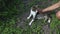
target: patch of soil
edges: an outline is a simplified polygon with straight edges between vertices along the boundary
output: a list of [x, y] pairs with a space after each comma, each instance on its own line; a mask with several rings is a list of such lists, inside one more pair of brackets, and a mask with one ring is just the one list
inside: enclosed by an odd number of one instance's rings
[[46, 25], [45, 25], [42, 27], [44, 32], [44, 34], [50, 34], [50, 29], [47, 23]]
[[25, 22], [27, 19], [27, 15], [28, 17], [29, 13], [24, 13], [24, 15], [23, 13], [21, 17], [20, 15], [17, 19], [16, 26], [18, 27], [25, 28], [26, 26], [26, 22]]
[[[21, 17], [17, 19], [17, 21], [16, 26], [24, 29], [26, 28], [26, 23], [24, 22], [28, 19], [26, 19], [29, 14], [29, 12], [26, 13], [21, 16], [19, 16]], [[44, 34], [50, 34], [51, 30], [49, 26], [48, 25], [50, 24], [45, 24], [47, 25], [43, 25], [42, 28], [44, 32]], [[52, 32], [55, 33], [57, 32]]]

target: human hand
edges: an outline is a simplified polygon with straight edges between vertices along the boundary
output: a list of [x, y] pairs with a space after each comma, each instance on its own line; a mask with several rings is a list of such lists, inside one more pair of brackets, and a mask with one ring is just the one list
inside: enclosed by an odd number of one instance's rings
[[42, 10], [44, 9], [37, 9], [38, 11], [38, 13], [44, 13]]

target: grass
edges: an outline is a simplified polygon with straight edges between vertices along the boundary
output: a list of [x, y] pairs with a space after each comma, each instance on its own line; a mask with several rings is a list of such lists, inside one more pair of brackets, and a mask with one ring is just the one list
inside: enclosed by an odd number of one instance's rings
[[[19, 4], [19, 9], [20, 7], [19, 11], [18, 8], [17, 10], [15, 4], [11, 4], [15, 6], [10, 7], [12, 6], [10, 6], [9, 8], [6, 8], [6, 11], [0, 14], [0, 17], [2, 14], [3, 18], [7, 18], [4, 20], [5, 19], [1, 20], [0, 21], [0, 34], [44, 34], [44, 31], [42, 30], [42, 26], [46, 24], [47, 23], [42, 22], [44, 21], [36, 20], [33, 24], [32, 22], [32, 26], [29, 26], [28, 24], [29, 20], [26, 21], [24, 26], [26, 27], [24, 28], [13, 26], [15, 25], [17, 20], [16, 15], [17, 15], [21, 16], [17, 18], [20, 18], [23, 13], [24, 15], [24, 13], [29, 11], [31, 6], [32, 6], [39, 2], [45, 2], [47, 4], [45, 5], [40, 5], [40, 8], [44, 8], [48, 6], [46, 5], [50, 6], [51, 5], [47, 3], [47, 0], [35, 0], [30, 2], [30, 0], [27, 4], [27, 8], [23, 6], [25, 6], [25, 5], [22, 0], [22, 3], [21, 0], [20, 1], [19, 3], [19, 0], [16, 0], [16, 4]], [[60, 20], [57, 19], [54, 12], [50, 15], [52, 16], [52, 21], [50, 25], [51, 30], [51, 34], [53, 34], [52, 31], [56, 31], [56, 34], [60, 34], [60, 30], [58, 26], [60, 26]], [[51, 1], [52, 3], [50, 4], [53, 4], [59, 1], [57, 0], [53, 0]], [[36, 3], [36, 1], [37, 1], [37, 2]], [[15, 3], [15, 2], [14, 1], [14, 3]], [[26, 9], [25, 10], [25, 8], [26, 8]], [[10, 17], [12, 18], [9, 18]]]

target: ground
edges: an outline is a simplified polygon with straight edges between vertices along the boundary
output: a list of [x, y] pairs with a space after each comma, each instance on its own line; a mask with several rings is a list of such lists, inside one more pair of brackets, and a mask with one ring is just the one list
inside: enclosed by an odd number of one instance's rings
[[52, 13], [51, 12], [52, 20], [50, 24], [50, 28], [48, 25], [48, 24], [43, 22], [43, 20], [35, 20], [30, 27], [28, 24], [31, 19], [27, 20], [26, 19], [27, 16], [29, 15], [31, 6], [36, 5], [36, 4], [40, 6], [38, 7], [42, 9], [52, 5], [53, 4], [59, 1], [60, 0], [47, 0], [49, 1], [45, 0], [0, 0], [1, 4], [0, 2], [1, 6], [0, 7], [1, 7], [0, 14], [0, 34], [51, 34], [49, 33], [54, 34], [60, 34], [60, 20], [57, 19], [55, 15], [56, 14], [54, 10], [52, 15]]

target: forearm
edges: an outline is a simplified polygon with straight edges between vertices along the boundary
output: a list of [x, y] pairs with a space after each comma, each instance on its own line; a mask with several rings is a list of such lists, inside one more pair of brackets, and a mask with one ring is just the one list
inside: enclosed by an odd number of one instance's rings
[[50, 11], [60, 7], [60, 2], [59, 2], [55, 4], [42, 10], [44, 12]]

